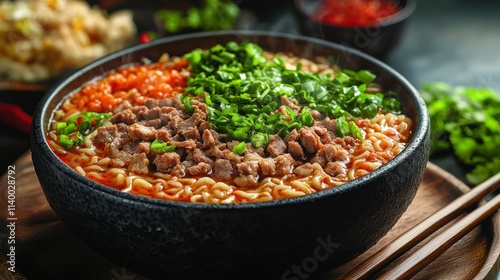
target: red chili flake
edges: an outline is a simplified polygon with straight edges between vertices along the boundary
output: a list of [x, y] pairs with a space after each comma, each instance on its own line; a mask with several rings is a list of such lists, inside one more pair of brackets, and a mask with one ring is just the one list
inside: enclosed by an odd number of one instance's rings
[[313, 18], [323, 23], [334, 25], [354, 27], [355, 26], [370, 26], [375, 25], [383, 19], [391, 16], [398, 12], [399, 9], [396, 3], [389, 0], [326, 0], [321, 3], [313, 16]]
[[76, 124], [74, 125], [78, 125], [77, 126], [83, 123], [84, 122], [84, 118], [80, 116], [80, 117], [77, 118], [74, 123]]

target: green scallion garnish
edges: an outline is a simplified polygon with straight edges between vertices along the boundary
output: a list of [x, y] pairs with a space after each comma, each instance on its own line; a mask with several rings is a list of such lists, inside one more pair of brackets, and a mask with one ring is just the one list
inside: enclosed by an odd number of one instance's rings
[[[298, 64], [295, 70], [286, 69], [284, 60], [277, 55], [271, 62], [264, 55], [264, 51], [259, 45], [249, 42], [237, 43], [232, 41], [224, 45], [218, 44], [207, 50], [197, 49], [185, 55], [194, 74], [188, 80], [188, 86], [181, 98], [187, 113], [192, 112], [191, 100], [205, 91], [205, 100], [208, 107], [208, 120], [218, 132], [229, 134], [234, 140], [250, 143], [255, 147], [267, 145], [267, 139], [261, 135], [278, 134], [284, 138], [291, 130], [313, 125], [314, 119], [309, 110], [316, 110], [328, 117], [337, 118], [337, 132], [339, 136], [352, 136], [363, 141], [361, 131], [352, 120], [364, 117], [372, 118], [381, 110], [390, 113], [399, 113], [399, 102], [394, 98], [393, 93], [366, 93], [367, 86], [376, 79], [376, 75], [368, 70], [355, 71], [346, 69], [336, 74], [333, 80], [328, 74], [310, 73], [302, 70], [302, 65]], [[284, 113], [277, 113], [282, 97], [297, 101], [301, 107], [299, 113], [288, 107]]]
[[169, 145], [165, 142], [164, 141], [159, 139], [156, 139], [151, 143], [150, 148], [151, 150], [157, 152], [163, 153], [172, 152], [175, 150], [176, 146], [174, 145]]
[[85, 112], [85, 113], [78, 114], [71, 117], [68, 121], [64, 122], [58, 122], [56, 125], [56, 130], [59, 134], [59, 144], [64, 147], [68, 148], [72, 148], [80, 145], [85, 141], [85, 137], [99, 127], [103, 125], [110, 116], [108, 113]]

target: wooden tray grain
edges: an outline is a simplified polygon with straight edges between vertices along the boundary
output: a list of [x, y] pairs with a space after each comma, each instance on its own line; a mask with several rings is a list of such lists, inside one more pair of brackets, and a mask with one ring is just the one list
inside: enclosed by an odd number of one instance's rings
[[[31, 156], [29, 151], [13, 164], [16, 168], [16, 274], [8, 271], [6, 252], [6, 226], [1, 226], [0, 231], [2, 252], [0, 256], [0, 279], [12, 280], [39, 279], [145, 279], [111, 263], [94, 252], [81, 242], [68, 231], [49, 207], [37, 180], [31, 161]], [[496, 279], [500, 265], [500, 212], [497, 213], [477, 227], [442, 255], [434, 262], [416, 275], [413, 279]], [[469, 189], [466, 185], [447, 172], [433, 164], [429, 163], [421, 186], [412, 204], [393, 229], [375, 246], [354, 260], [320, 277], [321, 280], [334, 279], [348, 270], [405, 231], [446, 205]], [[0, 182], [0, 220], [5, 224], [7, 216], [7, 180], [4, 175]]]

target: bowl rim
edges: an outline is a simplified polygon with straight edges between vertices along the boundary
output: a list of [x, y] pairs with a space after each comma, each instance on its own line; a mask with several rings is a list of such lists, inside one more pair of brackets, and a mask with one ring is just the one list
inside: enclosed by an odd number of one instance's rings
[[[318, 25], [327, 26], [331, 28], [346, 29], [374, 28], [383, 27], [395, 24], [409, 18], [414, 11], [416, 7], [416, 0], [404, 0], [405, 4], [394, 14], [388, 17], [383, 18], [375, 24], [367, 25], [356, 26], [352, 26], [333, 24], [316, 20], [308, 13], [303, 9], [303, 4], [304, 0], [294, 0], [294, 9], [304, 18], [311, 21]], [[398, 1], [397, 0], [398, 4], [402, 1]]]
[[[425, 103], [416, 88], [398, 72], [380, 60], [360, 51], [347, 46], [297, 34], [272, 31], [230, 30], [221, 31], [199, 32], [165, 37], [148, 43], [132, 46], [103, 57], [75, 71], [59, 81], [45, 94], [39, 103], [34, 114], [31, 134], [32, 142], [41, 152], [46, 161], [50, 161], [54, 165], [66, 176], [85, 183], [90, 189], [112, 197], [116, 199], [121, 199], [130, 203], [142, 203], [159, 207], [174, 207], [217, 210], [232, 209], [246, 209], [276, 207], [286, 205], [295, 205], [303, 203], [309, 203], [345, 192], [364, 185], [359, 183], [367, 183], [383, 176], [409, 157], [425, 141], [430, 129], [430, 123]], [[83, 73], [109, 61], [137, 51], [180, 40], [202, 38], [216, 36], [260, 36], [277, 37], [281, 39], [304, 41], [308, 43], [317, 44], [356, 56], [380, 68], [394, 78], [410, 92], [410, 97], [416, 109], [416, 125], [413, 136], [405, 149], [391, 160], [377, 169], [361, 177], [338, 186], [327, 189], [310, 194], [291, 198], [259, 202], [219, 204], [211, 203], [199, 203], [165, 200], [127, 193], [117, 190], [94, 181], [80, 174], [60, 160], [48, 145], [46, 137], [46, 128], [44, 122], [45, 118], [52, 119], [52, 111], [48, 112], [48, 107], [55, 96], [66, 86]], [[60, 105], [62, 98], [56, 106]]]

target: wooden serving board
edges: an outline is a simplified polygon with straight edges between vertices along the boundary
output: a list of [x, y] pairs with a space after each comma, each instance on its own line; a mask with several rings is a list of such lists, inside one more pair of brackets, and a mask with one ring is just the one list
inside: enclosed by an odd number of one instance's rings
[[[0, 279], [10, 280], [39, 279], [145, 279], [111, 263], [97, 254], [81, 242], [65, 228], [48, 205], [36, 177], [31, 160], [31, 154], [28, 152], [13, 164], [16, 170], [16, 274], [9, 271], [8, 247], [5, 241], [8, 234], [6, 226], [0, 226], [1, 247], [0, 260]], [[416, 275], [413, 279], [496, 279], [500, 266], [500, 212], [497, 212], [454, 245], [430, 265]], [[320, 277], [321, 280], [334, 279], [348, 270], [405, 231], [446, 205], [469, 189], [466, 185], [450, 174], [432, 163], [429, 163], [421, 186], [412, 204], [393, 229], [375, 246], [354, 260]], [[0, 220], [5, 223], [8, 217], [7, 208], [7, 179], [4, 174], [0, 182]]]

